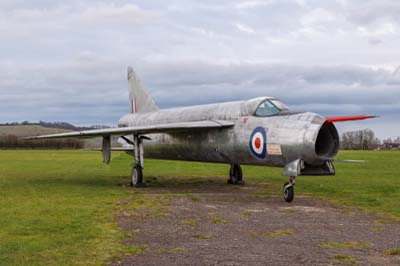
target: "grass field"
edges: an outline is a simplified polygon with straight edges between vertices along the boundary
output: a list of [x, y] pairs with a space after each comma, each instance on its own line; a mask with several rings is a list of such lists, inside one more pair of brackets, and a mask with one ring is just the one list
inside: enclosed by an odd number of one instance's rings
[[[119, 256], [140, 252], [144, 247], [128, 248], [120, 244], [121, 240], [126, 237], [117, 227], [113, 219], [114, 215], [122, 211], [124, 207], [117, 204], [122, 200], [129, 200], [150, 208], [158, 202], [146, 202], [147, 198], [127, 186], [131, 162], [131, 158], [123, 153], [115, 153], [110, 165], [102, 165], [99, 152], [79, 151], [0, 151], [0, 265], [102, 265]], [[359, 207], [376, 212], [385, 213], [400, 219], [400, 152], [381, 151], [361, 152], [349, 151], [340, 153], [338, 159], [357, 159], [368, 160], [368, 163], [336, 163], [337, 175], [333, 177], [299, 177], [295, 193], [310, 194], [329, 199], [341, 204]], [[156, 185], [166, 185], [162, 177], [175, 177], [174, 181], [193, 179], [201, 186], [201, 179], [205, 182], [211, 178], [226, 178], [228, 165], [146, 160], [145, 173], [147, 178], [157, 177]], [[266, 195], [282, 198], [281, 189], [284, 179], [280, 174], [280, 169], [244, 166], [243, 170], [246, 180], [265, 184], [260, 186]]]

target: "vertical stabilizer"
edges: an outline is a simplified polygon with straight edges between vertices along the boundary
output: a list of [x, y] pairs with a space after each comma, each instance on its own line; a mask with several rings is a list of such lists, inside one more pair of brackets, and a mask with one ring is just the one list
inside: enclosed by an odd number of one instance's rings
[[134, 71], [132, 67], [128, 67], [128, 83], [129, 89], [130, 111], [132, 113], [142, 113], [156, 111], [159, 109], [149, 94], [146, 90], [142, 85], [140, 80]]

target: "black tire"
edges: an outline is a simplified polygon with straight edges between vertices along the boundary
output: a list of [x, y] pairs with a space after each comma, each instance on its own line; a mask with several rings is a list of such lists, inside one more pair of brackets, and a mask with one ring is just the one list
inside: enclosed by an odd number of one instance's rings
[[234, 184], [235, 180], [234, 170], [234, 166], [233, 165], [230, 167], [229, 174], [229, 178], [227, 182], [229, 184]]
[[230, 171], [230, 176], [228, 180], [228, 184], [242, 184], [244, 183], [243, 180], [242, 170], [240, 166], [235, 164], [236, 165], [231, 166]]
[[240, 165], [236, 165], [237, 169], [238, 176], [237, 177], [238, 182], [243, 182], [243, 176], [242, 169]]
[[285, 188], [289, 183], [290, 182], [286, 182], [283, 187], [284, 187], [284, 198], [286, 202], [292, 202], [294, 198], [294, 187], [292, 186], [288, 188], [285, 189]]
[[131, 177], [131, 186], [137, 187], [142, 185], [143, 183], [143, 177], [142, 168], [138, 166], [136, 166], [132, 168]]
[[240, 185], [244, 185], [243, 174], [242, 169], [240, 165], [237, 165], [237, 171], [238, 175], [237, 178], [237, 182], [236, 184]]
[[229, 173], [229, 178], [227, 182], [229, 184], [236, 184], [237, 182], [237, 180], [235, 172], [236, 170], [235, 165], [231, 165]]

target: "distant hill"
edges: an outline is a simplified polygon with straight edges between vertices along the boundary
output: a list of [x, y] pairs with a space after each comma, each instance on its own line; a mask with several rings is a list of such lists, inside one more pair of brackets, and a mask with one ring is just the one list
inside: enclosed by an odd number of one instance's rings
[[0, 126], [41, 126], [47, 128], [64, 129], [70, 131], [77, 131], [94, 129], [111, 128], [108, 126], [102, 125], [82, 126], [76, 126], [72, 124], [65, 122], [50, 122], [40, 121], [36, 123], [34, 122], [25, 121], [23, 122], [16, 122], [6, 123], [0, 124]]
[[37, 125], [24, 125], [4, 126], [0, 125], [0, 135], [13, 135], [19, 137], [34, 136], [39, 135], [50, 134], [68, 132], [73, 131], [62, 128], [49, 128]]
[[[105, 128], [110, 128], [105, 126], [78, 127], [68, 123], [62, 122], [49, 123], [42, 121], [38, 123], [29, 123], [29, 122], [0, 124], [0, 149], [5, 148], [79, 148], [97, 148], [101, 147], [102, 138], [82, 139], [52, 140], [37, 141], [21, 140], [21, 137], [52, 134], [82, 130], [87, 130]], [[120, 146], [117, 141], [118, 137], [112, 137], [112, 146]]]
[[67, 132], [72, 130], [61, 129], [55, 128], [47, 128], [42, 126], [36, 125], [15, 125], [11, 126], [0, 126], [0, 149], [80, 149], [92, 144], [97, 146], [96, 143], [92, 143], [81, 140], [75, 139], [51, 140], [25, 140], [21, 138], [21, 137], [58, 133]]

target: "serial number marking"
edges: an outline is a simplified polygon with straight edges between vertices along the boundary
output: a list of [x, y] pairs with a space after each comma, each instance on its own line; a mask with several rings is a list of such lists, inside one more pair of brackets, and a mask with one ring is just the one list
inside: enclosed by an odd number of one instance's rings
[[282, 155], [281, 145], [277, 144], [267, 144], [267, 154], [272, 155]]

